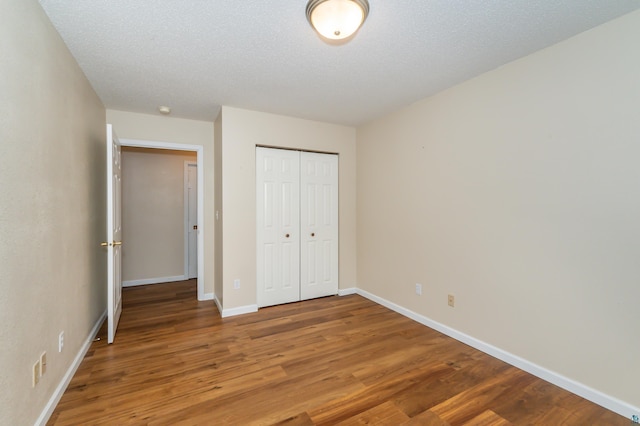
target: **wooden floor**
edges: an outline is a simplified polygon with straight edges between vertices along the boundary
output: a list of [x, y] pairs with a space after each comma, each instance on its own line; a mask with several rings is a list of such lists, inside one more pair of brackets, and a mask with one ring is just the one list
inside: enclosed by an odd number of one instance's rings
[[50, 420], [50, 425], [113, 425], [136, 424], [163, 425], [230, 425], [271, 424], [296, 425], [373, 424], [396, 425], [629, 425], [630, 421], [522, 371], [406, 318], [359, 296], [333, 297], [262, 309], [257, 313], [221, 319], [213, 302], [197, 302], [195, 281], [124, 289], [124, 309], [115, 343], [107, 346], [104, 328], [100, 333], [101, 341], [94, 342]]

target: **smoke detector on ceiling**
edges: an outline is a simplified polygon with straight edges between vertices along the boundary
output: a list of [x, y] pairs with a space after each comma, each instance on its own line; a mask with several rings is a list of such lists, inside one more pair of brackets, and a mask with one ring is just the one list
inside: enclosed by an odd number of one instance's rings
[[167, 106], [159, 106], [158, 108], [159, 112], [165, 115], [167, 115], [171, 113], [171, 108]]

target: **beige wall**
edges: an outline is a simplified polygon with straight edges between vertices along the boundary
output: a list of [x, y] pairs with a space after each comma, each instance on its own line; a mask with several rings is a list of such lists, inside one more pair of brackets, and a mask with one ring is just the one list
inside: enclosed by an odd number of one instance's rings
[[127, 139], [142, 140], [204, 146], [204, 233], [205, 259], [204, 271], [205, 275], [204, 290], [205, 294], [213, 294], [214, 290], [214, 200], [214, 151], [213, 146], [214, 126], [213, 122], [191, 120], [162, 116], [112, 110], [107, 110], [106, 114], [107, 122], [113, 124], [113, 128], [120, 139]]
[[[0, 269], [2, 276], [0, 299], [0, 423], [8, 425], [34, 424], [93, 328], [106, 309], [106, 254], [99, 245], [106, 233], [106, 148], [105, 109], [37, 2], [33, 0], [9, 0], [2, 3], [0, 19], [0, 139], [2, 146], [0, 162]], [[47, 354], [47, 371], [35, 389], [31, 384], [31, 368], [44, 350]], [[58, 333], [65, 331], [65, 347], [58, 353]]]
[[[495, 70], [358, 129], [358, 287], [625, 402], [640, 407], [638, 356], [640, 352], [640, 283], [640, 228], [637, 221], [640, 216], [640, 12], [636, 12]], [[456, 308], [446, 306], [449, 292], [456, 296]], [[414, 283], [423, 283], [423, 296], [415, 296]]]
[[184, 161], [196, 162], [196, 152], [123, 147], [122, 152], [122, 226], [125, 239], [122, 249], [122, 281], [148, 280], [159, 279], [170, 277], [184, 276], [185, 269], [184, 186]]
[[[222, 113], [222, 220], [223, 234], [222, 249], [224, 310], [256, 304], [256, 229], [255, 150], [256, 145], [323, 151], [338, 153], [340, 180], [339, 186], [340, 256], [339, 272], [340, 288], [356, 287], [355, 216], [355, 197], [356, 193], [355, 168], [355, 129], [347, 127], [228, 107], [222, 107]], [[241, 279], [241, 289], [233, 289], [233, 279]]]

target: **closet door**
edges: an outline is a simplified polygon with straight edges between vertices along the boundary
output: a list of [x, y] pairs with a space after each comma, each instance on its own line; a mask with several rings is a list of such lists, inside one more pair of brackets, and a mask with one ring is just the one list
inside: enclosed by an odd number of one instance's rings
[[339, 245], [338, 218], [338, 155], [301, 152], [301, 174], [300, 178], [301, 196], [301, 272], [301, 300], [338, 294], [338, 249]]
[[299, 152], [295, 151], [261, 148], [256, 148], [257, 238], [257, 301], [259, 307], [287, 303], [300, 300], [300, 187]]

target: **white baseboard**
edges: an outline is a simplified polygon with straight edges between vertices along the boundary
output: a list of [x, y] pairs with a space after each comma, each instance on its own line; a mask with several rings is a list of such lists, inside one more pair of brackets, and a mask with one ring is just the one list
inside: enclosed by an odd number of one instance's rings
[[201, 299], [199, 299], [199, 301], [203, 301], [214, 300], [215, 298], [215, 297], [214, 293], [205, 293], [203, 298]]
[[[227, 309], [222, 309], [220, 310], [222, 318], [224, 318], [249, 313], [253, 313], [258, 311], [258, 305], [246, 305], [248, 306], [243, 306], [235, 308]], [[217, 307], [220, 309], [220, 306]]]
[[222, 304], [218, 298], [217, 295], [214, 294], [214, 300], [218, 310], [221, 316], [222, 316], [223, 309], [222, 308]]
[[356, 293], [366, 298], [390, 309], [400, 314], [479, 350], [551, 383], [629, 419], [633, 416], [640, 416], [640, 408], [603, 393], [590, 387], [503, 350], [431, 319], [366, 291], [356, 288]]
[[[218, 309], [221, 313], [222, 318], [249, 313], [257, 312], [258, 310], [257, 305], [250, 305], [229, 309], [223, 309], [220, 302], [216, 296], [215, 301]], [[339, 289], [338, 294], [340, 296], [344, 296], [353, 294], [357, 294], [358, 290], [353, 287], [346, 289]]]
[[179, 275], [181, 276], [160, 277], [144, 279], [133, 280], [123, 281], [122, 284], [123, 287], [129, 287], [145, 285], [154, 284], [166, 283], [171, 282], [183, 281], [187, 280], [186, 275]]
[[94, 325], [87, 338], [80, 349], [69, 368], [56, 388], [48, 402], [35, 423], [36, 426], [45, 425], [53, 413], [58, 403], [62, 397], [71, 380], [79, 367], [101, 327], [108, 313], [105, 311]]

